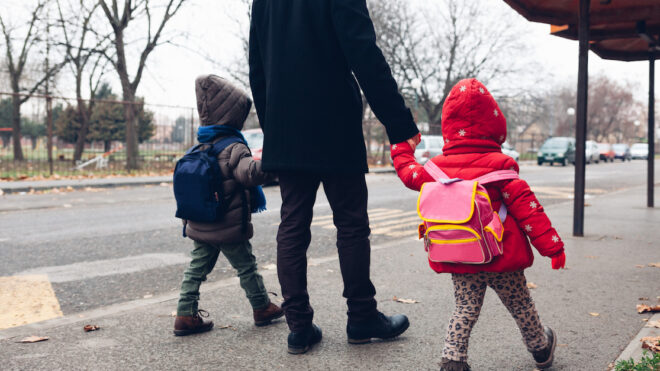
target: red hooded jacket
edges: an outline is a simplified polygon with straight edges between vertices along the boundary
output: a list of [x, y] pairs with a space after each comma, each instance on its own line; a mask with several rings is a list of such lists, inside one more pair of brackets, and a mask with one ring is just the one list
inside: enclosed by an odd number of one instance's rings
[[[442, 131], [445, 143], [442, 154], [430, 160], [440, 167], [449, 177], [470, 180], [497, 170], [519, 170], [518, 164], [510, 157], [501, 153], [501, 145], [507, 137], [506, 120], [499, 107], [484, 85], [475, 79], [465, 79], [453, 87], [444, 104], [443, 110]], [[504, 253], [488, 264], [476, 265], [429, 262], [432, 269], [439, 273], [509, 272], [524, 269], [532, 265], [533, 257], [529, 240], [543, 256], [552, 257], [563, 253], [564, 245], [536, 197], [524, 179], [497, 182], [485, 185], [494, 210], [498, 210], [503, 201], [509, 212], [504, 224]], [[415, 159], [413, 150], [407, 142], [391, 145], [391, 151], [398, 176], [408, 188], [419, 191], [423, 183], [435, 181]]]

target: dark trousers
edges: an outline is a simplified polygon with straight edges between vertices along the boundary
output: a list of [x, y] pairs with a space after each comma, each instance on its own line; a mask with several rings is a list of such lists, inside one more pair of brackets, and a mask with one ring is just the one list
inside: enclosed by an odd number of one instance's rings
[[309, 301], [307, 286], [307, 258], [306, 253], [311, 240], [310, 226], [312, 221], [314, 205], [318, 188], [321, 182], [333, 212], [333, 220], [337, 230], [337, 245], [340, 265], [344, 286], [343, 296], [347, 299], [349, 321], [354, 322], [364, 321], [377, 313], [374, 287], [369, 276], [370, 259], [369, 222], [367, 211], [368, 193], [364, 174], [350, 175], [325, 175], [294, 173], [279, 174], [279, 180], [282, 198], [281, 221], [277, 237], [277, 261], [278, 275], [284, 300], [283, 307], [290, 330], [296, 332], [311, 325], [314, 313]]

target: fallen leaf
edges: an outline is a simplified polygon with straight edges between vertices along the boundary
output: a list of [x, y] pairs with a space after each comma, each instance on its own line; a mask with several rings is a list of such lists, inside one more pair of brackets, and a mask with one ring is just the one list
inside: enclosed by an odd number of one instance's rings
[[96, 325], [85, 325], [83, 329], [84, 329], [85, 332], [95, 331], [100, 329], [100, 327]]
[[660, 352], [660, 336], [655, 336], [657, 337], [645, 337], [641, 339], [642, 344], [642, 348], [650, 350], [654, 352]]
[[332, 273], [335, 272], [331, 269], [327, 269], [328, 274], [329, 273]]
[[19, 341], [19, 343], [34, 343], [48, 340], [50, 338], [46, 336], [29, 336], [31, 337], [27, 337]]
[[143, 298], [146, 299], [151, 298], [154, 296], [151, 294], [146, 294], [148, 295], [144, 295]]
[[277, 269], [277, 268], [276, 264], [268, 264], [263, 267], [263, 269], [268, 270], [273, 270]]
[[600, 316], [600, 314], [596, 312], [589, 312], [590, 315], [596, 317]]
[[222, 325], [217, 328], [221, 329], [225, 329], [232, 328], [232, 326], [230, 325]]
[[528, 282], [527, 284], [527, 288], [530, 289], [536, 289], [538, 286], [532, 282]]
[[644, 268], [644, 265], [635, 265], [635, 268]]
[[177, 313], [177, 311], [172, 311], [170, 315], [172, 316], [170, 317], [176, 317]]
[[637, 308], [638, 313], [653, 312], [660, 312], [660, 305], [652, 306], [651, 306], [644, 304], [637, 304], [636, 308]]
[[562, 347], [567, 347], [568, 345], [569, 344], [562, 343], [558, 343], [557, 346]]
[[660, 320], [657, 320], [653, 321], [649, 321], [645, 327], [651, 327], [660, 328]]
[[596, 259], [599, 257], [597, 256], [588, 255], [586, 256], [585, 257], [585, 258], [590, 259]]
[[412, 304], [419, 303], [419, 301], [411, 299], [397, 298], [395, 295], [392, 300], [398, 302], [406, 304]]
[[641, 297], [637, 299], [641, 301], [646, 301], [650, 299], [647, 297]]
[[646, 322], [650, 321], [646, 318], [642, 319], [642, 322]]
[[648, 264], [649, 267], [653, 267], [660, 268], [660, 262], [656, 263], [652, 263]]

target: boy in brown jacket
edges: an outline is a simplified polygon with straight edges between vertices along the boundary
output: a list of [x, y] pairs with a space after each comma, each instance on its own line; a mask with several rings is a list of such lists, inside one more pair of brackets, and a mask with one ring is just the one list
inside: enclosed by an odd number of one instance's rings
[[[202, 223], [184, 219], [186, 235], [194, 241], [194, 249], [191, 253], [192, 259], [184, 274], [174, 327], [174, 335], [183, 336], [208, 331], [213, 328], [213, 322], [202, 317], [208, 316], [207, 312], [198, 309], [199, 287], [213, 268], [221, 251], [237, 271], [240, 282], [253, 309], [255, 325], [260, 326], [268, 325], [273, 320], [283, 316], [283, 311], [270, 301], [261, 276], [258, 272], [256, 262], [249, 239], [254, 235], [250, 211], [253, 207], [255, 193], [249, 189], [272, 180], [273, 176], [261, 171], [261, 162], [253, 159], [247, 146], [242, 141], [228, 145], [217, 157], [222, 175], [225, 212], [221, 221], [210, 223]], [[197, 104], [201, 125], [197, 136], [201, 143], [215, 143], [235, 131], [239, 136], [252, 105], [250, 98], [241, 90], [226, 80], [214, 75], [205, 75], [196, 79]]]

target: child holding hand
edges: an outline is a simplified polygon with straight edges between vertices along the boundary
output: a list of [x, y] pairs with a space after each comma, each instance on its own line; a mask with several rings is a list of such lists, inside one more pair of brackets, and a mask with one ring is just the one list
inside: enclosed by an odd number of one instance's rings
[[[441, 366], [443, 370], [452, 371], [470, 370], [467, 360], [468, 344], [470, 333], [479, 316], [487, 286], [493, 289], [514, 318], [522, 334], [526, 347], [532, 354], [538, 368], [549, 368], [553, 361], [557, 338], [553, 330], [542, 325], [526, 284], [524, 270], [533, 264], [533, 256], [530, 241], [541, 255], [552, 258], [552, 269], [564, 268], [565, 262], [564, 245], [528, 184], [522, 178], [485, 184], [494, 210], [498, 210], [503, 202], [509, 213], [504, 222], [503, 253], [486, 264], [445, 263], [429, 261], [431, 268], [438, 273], [451, 273], [454, 286], [455, 308], [447, 329]], [[482, 83], [475, 79], [464, 79], [454, 86], [443, 105], [442, 132], [444, 140], [443, 154], [429, 160], [436, 164], [448, 177], [471, 180], [498, 170], [520, 170], [515, 160], [501, 152], [501, 144], [506, 140], [506, 121], [496, 102]], [[391, 151], [398, 176], [408, 188], [419, 191], [424, 183], [435, 181], [415, 159], [413, 149], [407, 142], [391, 145]]]

